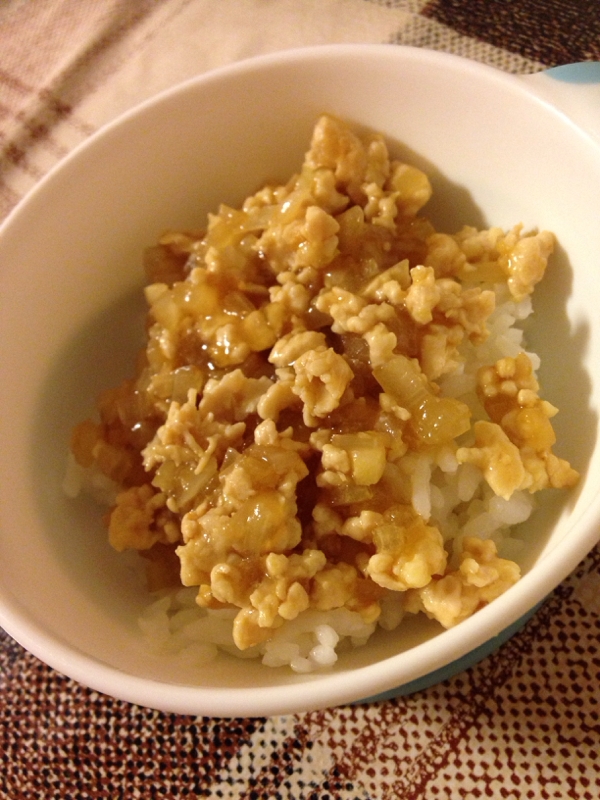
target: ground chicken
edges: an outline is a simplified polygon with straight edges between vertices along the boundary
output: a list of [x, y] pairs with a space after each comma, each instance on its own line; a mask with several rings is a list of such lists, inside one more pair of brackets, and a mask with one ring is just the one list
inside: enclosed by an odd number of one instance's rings
[[295, 380], [292, 389], [295, 394], [299, 396], [303, 403], [303, 418], [306, 426], [315, 427], [320, 419], [325, 417], [338, 408], [341, 399], [353, 375], [351, 368], [343, 357], [335, 353], [333, 349], [320, 346], [315, 349], [308, 350], [296, 359], [293, 365], [295, 376]]
[[429, 584], [434, 575], [443, 574], [447, 561], [447, 554], [444, 548], [442, 536], [437, 528], [425, 524], [424, 520], [409, 507], [393, 507], [385, 514], [383, 523], [372, 530], [371, 536], [377, 552], [368, 559], [362, 558], [364, 572], [382, 587], [398, 591], [405, 591], [411, 588], [420, 588]]
[[577, 472], [554, 453], [553, 406], [542, 398], [531, 361], [525, 353], [487, 363], [475, 374], [472, 365], [483, 353], [498, 298], [526, 299], [544, 274], [554, 242], [552, 234], [465, 227], [453, 234], [436, 232], [421, 210], [431, 195], [431, 183], [421, 170], [393, 159], [381, 135], [359, 136], [341, 121], [325, 114], [317, 122], [301, 169], [285, 183], [263, 186], [237, 209], [224, 205], [209, 216], [205, 232], [166, 232], [146, 256], [147, 343], [134, 377], [100, 396], [97, 419], [81, 422], [73, 432], [71, 451], [83, 470], [100, 472], [118, 491], [108, 519], [110, 543], [118, 550], [135, 549], [145, 553], [152, 589], [172, 585], [175, 565], [182, 585], [196, 587], [200, 607], [235, 609], [234, 640], [240, 650], [252, 647], [307, 610], [347, 609], [371, 625], [397, 597], [396, 617], [421, 611], [449, 628], [498, 596], [519, 578], [517, 564], [499, 557], [491, 540], [459, 535], [465, 507], [476, 509], [491, 495], [509, 499], [516, 491], [575, 485]]
[[464, 540], [460, 566], [457, 570], [450, 571], [442, 577], [433, 579], [430, 583], [417, 591], [413, 591], [407, 599], [407, 608], [413, 612], [421, 609], [430, 617], [437, 620], [446, 628], [452, 627], [469, 616], [480, 607], [492, 601], [513, 585], [520, 577], [519, 567], [513, 562], [498, 557], [494, 543], [490, 540], [483, 541], [473, 537]]

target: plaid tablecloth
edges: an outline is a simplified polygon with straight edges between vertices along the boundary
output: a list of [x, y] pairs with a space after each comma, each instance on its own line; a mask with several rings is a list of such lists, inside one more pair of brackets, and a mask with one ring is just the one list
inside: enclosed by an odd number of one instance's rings
[[[277, 718], [222, 720], [167, 715], [101, 696], [52, 671], [0, 631], [0, 799], [45, 798], [187, 798], [331, 800], [412, 800], [496, 798], [597, 800], [600, 796], [600, 551], [598, 547], [547, 601], [528, 625], [496, 654], [454, 679], [412, 696], [382, 703]], [[245, 57], [291, 47], [330, 42], [398, 43], [449, 51], [517, 73], [580, 60], [600, 59], [600, 4], [594, 0], [221, 0], [0, 0], [0, 219], [60, 159], [108, 120], [160, 90], [201, 72]]]

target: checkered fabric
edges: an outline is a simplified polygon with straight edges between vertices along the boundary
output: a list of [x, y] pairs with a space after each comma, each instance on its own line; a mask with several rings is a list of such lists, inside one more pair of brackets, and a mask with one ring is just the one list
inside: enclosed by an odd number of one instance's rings
[[[453, 679], [412, 696], [385, 702], [275, 718], [221, 720], [164, 714], [102, 696], [51, 670], [0, 631], [0, 800], [178, 798], [338, 800], [475, 800], [479, 798], [599, 800], [600, 794], [600, 551], [598, 547], [553, 594], [527, 625], [497, 653]], [[515, 73], [534, 72], [553, 65], [600, 58], [600, 7], [595, 0], [221, 0], [2, 0], [0, 7], [0, 220], [71, 149], [117, 115], [160, 90], [199, 73], [247, 57], [291, 47], [334, 42], [398, 43], [451, 52]]]

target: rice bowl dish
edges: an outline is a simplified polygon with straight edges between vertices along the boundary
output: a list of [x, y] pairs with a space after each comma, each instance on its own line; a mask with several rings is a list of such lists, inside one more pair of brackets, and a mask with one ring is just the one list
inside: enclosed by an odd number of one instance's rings
[[358, 136], [341, 121], [325, 114], [317, 122], [301, 169], [283, 185], [266, 185], [235, 209], [223, 204], [200, 233], [168, 230], [145, 255], [148, 342], [134, 377], [100, 395], [97, 416], [74, 427], [67, 491], [76, 495], [82, 485], [113, 487], [114, 502], [108, 516], [108, 537], [116, 551], [135, 550], [145, 559], [149, 590], [159, 595], [139, 620], [153, 648], [200, 666], [220, 651], [301, 673], [334, 665], [339, 648], [364, 645], [377, 627], [394, 630], [407, 614], [423, 614], [450, 629], [502, 594], [520, 578], [519, 541], [510, 530], [530, 517], [539, 490], [575, 486], [579, 474], [552, 451], [556, 438], [550, 420], [558, 410], [539, 395], [537, 355], [525, 352], [521, 325], [532, 311], [531, 294], [543, 277], [554, 246], [552, 233], [464, 227], [454, 234], [438, 233], [422, 211], [432, 193], [425, 173], [390, 157], [383, 136]]
[[[496, 649], [573, 569], [597, 542], [600, 519], [598, 425], [600, 402], [600, 298], [594, 254], [600, 250], [595, 208], [600, 175], [600, 148], [586, 128], [556, 108], [551, 77], [538, 76], [550, 91], [544, 96], [530, 75], [520, 79], [454, 56], [402, 47], [350, 45], [277, 53], [200, 76], [149, 101], [94, 135], [46, 177], [4, 223], [0, 237], [1, 368], [11, 379], [0, 384], [0, 401], [6, 412], [0, 419], [0, 625], [35, 656], [84, 685], [127, 701], [169, 712], [232, 717], [292, 713], [413, 691], [448, 678]], [[139, 551], [117, 552], [110, 544], [102, 517], [115, 501], [115, 483], [84, 466], [104, 509], [90, 493], [78, 466], [63, 487], [66, 453], [74, 424], [90, 416], [98, 395], [136, 377], [136, 356], [148, 343], [140, 259], [145, 248], [159, 247], [164, 231], [202, 238], [209, 214], [219, 215], [219, 203], [237, 210], [266, 182], [281, 187], [301, 166], [316, 121], [325, 109], [361, 136], [381, 131], [392, 158], [425, 173], [434, 191], [421, 212], [439, 232], [455, 236], [465, 224], [481, 232], [497, 226], [506, 237], [522, 222], [521, 238], [545, 227], [556, 238], [543, 279], [534, 289], [532, 314], [527, 302], [496, 296], [491, 339], [499, 334], [542, 361], [532, 363], [546, 398], [561, 411], [550, 420], [557, 436], [556, 452], [581, 474], [574, 489], [516, 490], [509, 501], [497, 496], [474, 536], [495, 543], [499, 557], [520, 565], [521, 577], [499, 597], [448, 629], [422, 611], [393, 614], [385, 601], [366, 646], [352, 646], [353, 630], [334, 646], [331, 631], [321, 629], [317, 644], [335, 650], [336, 662], [308, 673], [291, 670], [289, 653], [282, 667], [265, 666], [260, 657], [232, 658], [232, 609], [201, 609], [195, 601], [199, 586], [172, 585], [149, 595]], [[420, 509], [440, 517], [451, 460], [426, 464], [411, 451], [420, 468], [403, 485], [429, 485]], [[223, 653], [184, 651], [197, 640], [197, 629], [182, 634], [189, 611], [229, 625]], [[516, 516], [532, 514], [510, 530], [493, 519], [518, 497], [525, 502]], [[465, 387], [451, 390], [448, 374], [444, 391], [470, 408]], [[459, 470], [475, 475], [479, 467], [464, 463]], [[252, 654], [263, 642], [236, 653]], [[156, 275], [149, 284], [168, 282]]]

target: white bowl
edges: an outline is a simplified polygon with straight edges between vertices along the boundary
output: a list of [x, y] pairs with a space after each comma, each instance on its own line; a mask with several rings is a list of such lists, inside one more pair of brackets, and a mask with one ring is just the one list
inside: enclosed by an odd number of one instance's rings
[[[290, 51], [240, 63], [188, 82], [149, 101], [95, 135], [48, 175], [7, 220], [0, 233], [0, 410], [0, 625], [34, 654], [58, 670], [95, 689], [135, 703], [174, 712], [223, 716], [267, 715], [310, 710], [383, 694], [397, 694], [441, 678], [488, 652], [566, 576], [596, 543], [600, 530], [600, 449], [597, 445], [600, 392], [600, 283], [598, 278], [600, 145], [523, 80], [460, 58], [411, 48], [349, 45]], [[575, 492], [550, 495], [523, 531], [527, 546], [524, 577], [501, 598], [447, 632], [417, 617], [394, 633], [378, 633], [367, 646], [345, 655], [332, 671], [305, 677], [226, 657], [194, 676], [149, 655], [134, 622], [145, 599], [123, 559], [109, 548], [98, 508], [89, 500], [70, 501], [61, 490], [70, 428], [90, 412], [97, 392], [128, 374], [142, 335], [141, 252], [166, 228], [196, 227], [222, 200], [235, 205], [269, 177], [286, 178], [299, 166], [317, 116], [325, 110], [386, 135], [397, 154], [428, 171], [435, 196], [428, 209], [439, 229], [453, 230], [464, 224], [510, 226], [518, 222], [555, 231], [559, 252], [535, 297], [535, 321], [529, 339], [541, 356], [544, 394], [562, 410], [556, 420], [560, 453], [583, 473]]]

